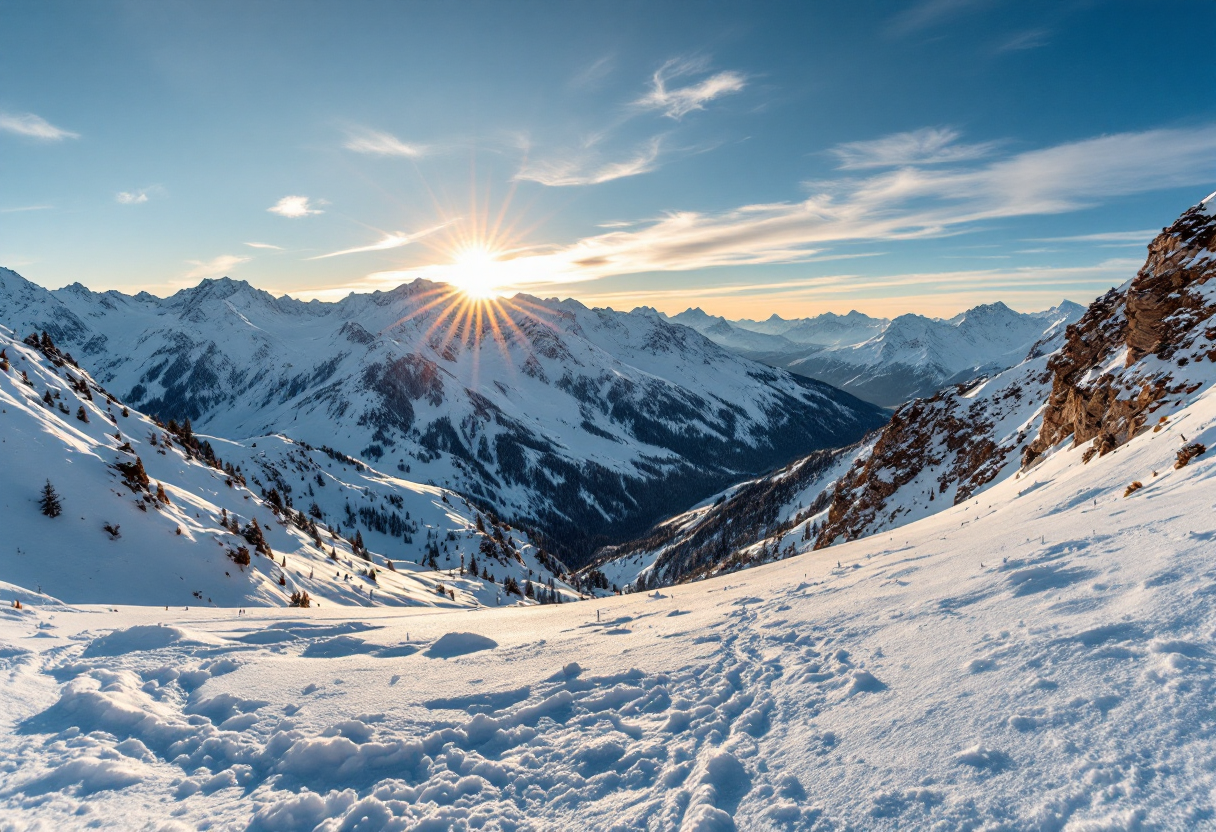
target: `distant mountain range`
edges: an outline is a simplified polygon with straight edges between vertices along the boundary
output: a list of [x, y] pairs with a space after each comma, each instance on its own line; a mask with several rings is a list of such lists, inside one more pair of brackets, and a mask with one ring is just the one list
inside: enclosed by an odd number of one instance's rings
[[1083, 314], [1084, 306], [1065, 300], [1060, 305], [1039, 313], [1018, 313], [1000, 302], [978, 306], [945, 320], [910, 314], [893, 319], [873, 318], [853, 310], [844, 316], [828, 313], [810, 318], [788, 320], [775, 315], [764, 321], [738, 320], [712, 316], [695, 307], [669, 319], [694, 329], [725, 348], [754, 360], [828, 383], [877, 405], [892, 408], [918, 396], [930, 396], [950, 385], [997, 372], [1021, 362], [1031, 351], [1048, 352], [1058, 346], [1065, 327]]
[[52, 292], [0, 268], [0, 321], [18, 333], [45, 332], [125, 403], [166, 420], [191, 418], [197, 430], [237, 440], [279, 433], [317, 447], [325, 445], [400, 477], [456, 490], [514, 524], [525, 524], [575, 566], [601, 544], [619, 542], [740, 479], [763, 473], [817, 449], [848, 445], [886, 420], [878, 409], [828, 385], [750, 361], [647, 309], [624, 313], [520, 295], [491, 305], [473, 305], [449, 286], [418, 280], [388, 292], [351, 295], [336, 304], [276, 297], [237, 280], [208, 280], [167, 298], [91, 291], [78, 283]]

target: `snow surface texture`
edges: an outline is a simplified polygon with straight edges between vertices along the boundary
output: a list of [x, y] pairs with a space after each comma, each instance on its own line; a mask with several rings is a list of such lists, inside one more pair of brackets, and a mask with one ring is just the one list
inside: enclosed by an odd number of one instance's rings
[[945, 320], [907, 313], [892, 320], [871, 318], [855, 311], [843, 316], [828, 313], [808, 319], [785, 320], [775, 316], [765, 321], [729, 321], [692, 308], [670, 319], [695, 329], [729, 350], [833, 385], [883, 407], [894, 407], [916, 396], [928, 396], [949, 385], [992, 374], [1018, 364], [1030, 354], [1047, 354], [1060, 346], [1065, 326], [1079, 318], [1086, 308], [1066, 300], [1058, 306], [1038, 313], [1019, 313], [999, 302], [978, 306]]
[[848, 444], [884, 421], [877, 409], [831, 387], [741, 358], [685, 327], [670, 324], [647, 309], [624, 313], [520, 295], [485, 307], [470, 306], [452, 288], [419, 280], [386, 293], [354, 294], [335, 304], [277, 298], [237, 280], [209, 280], [167, 298], [92, 292], [78, 283], [52, 293], [0, 268], [0, 320], [20, 335], [45, 331], [127, 404], [164, 419], [190, 417], [199, 431], [240, 440], [273, 432], [340, 451], [420, 482], [452, 488], [490, 506], [506, 520], [540, 527], [574, 558], [586, 558], [600, 541], [626, 539], [748, 474], [760, 474], [816, 449]]
[[[1022, 479], [1005, 478], [978, 498], [888, 533], [687, 586], [560, 607], [431, 611], [391, 609], [229, 610], [72, 607], [27, 595], [25, 610], [0, 614], [0, 801], [9, 827], [336, 829], [488, 828], [701, 829], [977, 828], [1090, 830], [1198, 827], [1211, 822], [1216, 758], [1210, 705], [1216, 692], [1216, 573], [1209, 557], [1216, 530], [1212, 496], [1216, 457], [1204, 453], [1179, 470], [1172, 467], [1182, 438], [1216, 445], [1216, 396], [1206, 390], [1186, 399], [1165, 426], [1084, 465], [1081, 449], [1058, 449]], [[1131, 479], [1145, 485], [1125, 499]]]
[[[568, 601], [579, 596], [561, 580], [564, 566], [542, 555], [521, 530], [476, 526], [479, 513], [454, 493], [383, 474], [355, 459], [325, 454], [276, 435], [240, 443], [205, 436], [221, 460], [241, 469], [248, 485], [204, 462], [146, 416], [109, 399], [79, 367], [54, 365], [42, 352], [12, 338], [8, 330], [0, 326], [0, 343], [10, 367], [0, 373], [0, 506], [4, 534], [0, 544], [0, 577], [69, 602], [187, 606], [285, 605], [293, 592], [307, 592], [316, 603], [469, 606], [507, 604], [523, 600], [502, 590], [505, 580], [554, 582], [554, 591]], [[256, 519], [272, 552], [258, 555], [252, 543], [222, 524], [235, 518], [243, 528]], [[146, 488], [131, 488], [115, 466], [139, 459], [151, 480]], [[37, 499], [47, 479], [60, 495], [61, 516], [42, 516]], [[275, 512], [261, 495], [273, 487], [293, 510]], [[319, 524], [317, 538], [287, 516], [306, 512]], [[460, 574], [475, 559], [496, 581]], [[242, 568], [230, 557], [241, 546], [249, 552], [250, 564]], [[357, 530], [369, 550], [366, 557], [352, 550]], [[168, 504], [154, 498], [157, 482], [164, 486]], [[434, 568], [427, 566], [429, 549], [435, 554]]]

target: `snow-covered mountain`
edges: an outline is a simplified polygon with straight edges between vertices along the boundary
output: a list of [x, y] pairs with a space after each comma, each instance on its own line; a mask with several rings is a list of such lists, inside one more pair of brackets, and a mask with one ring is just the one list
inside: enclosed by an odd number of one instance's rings
[[412, 479], [458, 490], [508, 520], [541, 529], [546, 541], [577, 563], [598, 545], [638, 534], [662, 516], [678, 511], [748, 474], [769, 470], [810, 451], [849, 443], [884, 420], [876, 409], [826, 385], [755, 364], [646, 309], [627, 314], [523, 296], [478, 306], [447, 286], [419, 280], [386, 293], [353, 294], [336, 304], [277, 298], [237, 280], [206, 280], [169, 298], [92, 292], [77, 284], [50, 293], [7, 270], [0, 270], [0, 320], [19, 332], [44, 331], [129, 404], [164, 418], [191, 418], [200, 431], [240, 439], [276, 432], [315, 446], [327, 445]]
[[1018, 313], [1000, 302], [978, 306], [947, 320], [909, 314], [891, 320], [870, 318], [854, 311], [843, 317], [829, 313], [812, 318], [786, 321], [775, 316], [764, 322], [744, 321], [732, 322], [691, 309], [671, 319], [695, 329], [726, 348], [762, 362], [831, 384], [881, 406], [893, 407], [918, 396], [929, 396], [950, 385], [999, 372], [1016, 364], [1032, 352], [1045, 353], [1060, 345], [1063, 329], [1085, 310], [1081, 305], [1066, 301], [1051, 309], [1035, 313]]
[[[666, 521], [638, 540], [603, 549], [592, 566], [610, 586], [654, 587], [684, 581], [896, 529], [956, 506], [981, 512], [993, 508], [983, 493], [999, 482], [1028, 480], [1019, 497], [1042, 486], [1034, 471], [1044, 458], [1064, 453], [1069, 465], [1081, 467], [1133, 440], [1152, 443], [1157, 435], [1176, 436], [1180, 454], [1201, 452], [1181, 427], [1188, 409], [1216, 380], [1216, 328], [1207, 323], [1216, 312], [1216, 267], [1216, 199], [1210, 199], [1183, 214], [1150, 245], [1146, 264], [1132, 280], [1098, 299], [1070, 326], [1060, 322], [1074, 311], [1063, 307], [1037, 316], [1052, 326], [1023, 362], [992, 377], [956, 386], [900, 407], [884, 428], [851, 448], [809, 456], [772, 475], [733, 487], [716, 500]], [[1000, 331], [991, 321], [1017, 321], [1005, 307], [980, 307], [947, 323], [964, 331]], [[1006, 343], [1013, 343], [1034, 327], [1009, 328]], [[890, 329], [913, 329], [896, 319]]]
[[[327, 447], [315, 448], [276, 434], [238, 442], [193, 433], [189, 426], [159, 424], [110, 395], [47, 339], [20, 342], [0, 326], [0, 491], [4, 536], [0, 551], [0, 577], [40, 593], [74, 603], [209, 606], [289, 605], [305, 592], [313, 604], [467, 607], [577, 598], [561, 562], [538, 549], [525, 533], [480, 513], [455, 493], [388, 475]], [[49, 482], [57, 508], [43, 511], [43, 491]]]
[[805, 345], [832, 346], [861, 343], [881, 334], [890, 324], [890, 320], [885, 318], [875, 318], [853, 310], [844, 315], [828, 312], [810, 318], [784, 319], [775, 314], [764, 321], [755, 321], [744, 319], [732, 322], [734, 326], [754, 332], [781, 336], [792, 342]]

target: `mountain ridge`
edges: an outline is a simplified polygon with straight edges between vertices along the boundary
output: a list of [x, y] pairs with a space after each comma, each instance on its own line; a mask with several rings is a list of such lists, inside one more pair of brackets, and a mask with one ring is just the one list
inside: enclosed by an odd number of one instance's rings
[[72, 287], [48, 292], [7, 270], [0, 272], [0, 319], [21, 330], [44, 331], [132, 404], [162, 417], [190, 418], [205, 432], [239, 438], [281, 431], [464, 493], [515, 524], [526, 524], [575, 562], [601, 545], [638, 533], [665, 514], [694, 503], [741, 477], [775, 468], [808, 451], [852, 442], [885, 418], [878, 410], [828, 386], [737, 357], [694, 331], [650, 314], [591, 309], [580, 303], [520, 295], [492, 306], [470, 305], [451, 288], [419, 279], [384, 292], [350, 295], [334, 303], [277, 298], [240, 280], [210, 279], [163, 299]]
[[732, 321], [692, 308], [670, 318], [675, 322], [690, 326], [726, 348], [766, 364], [829, 383], [882, 407], [894, 407], [917, 397], [929, 396], [956, 383], [997, 372], [1020, 362], [1031, 351], [1060, 343], [1062, 328], [1080, 316], [1085, 308], [1068, 300], [1041, 312], [1019, 313], [1000, 301], [975, 306], [945, 320], [907, 312], [892, 319], [870, 317], [854, 310], [845, 315], [826, 313], [810, 318], [785, 320], [776, 315], [762, 322], [746, 320]]

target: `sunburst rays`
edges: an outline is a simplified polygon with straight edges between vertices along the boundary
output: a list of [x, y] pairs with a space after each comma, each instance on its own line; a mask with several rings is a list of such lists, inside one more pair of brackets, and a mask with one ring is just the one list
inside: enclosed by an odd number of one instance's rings
[[495, 295], [479, 296], [447, 283], [434, 283], [412, 297], [413, 308], [381, 331], [386, 332], [413, 321], [426, 324], [417, 336], [418, 347], [428, 347], [441, 357], [451, 360], [457, 359], [459, 350], [467, 350], [471, 356], [472, 383], [475, 389], [480, 380], [483, 351], [488, 348], [496, 349], [502, 357], [502, 365], [510, 377], [514, 377], [517, 371], [511, 352], [512, 345], [518, 345], [531, 354], [533, 338], [528, 331], [537, 326], [557, 332], [559, 314], [530, 298], [520, 295], [508, 298]]

